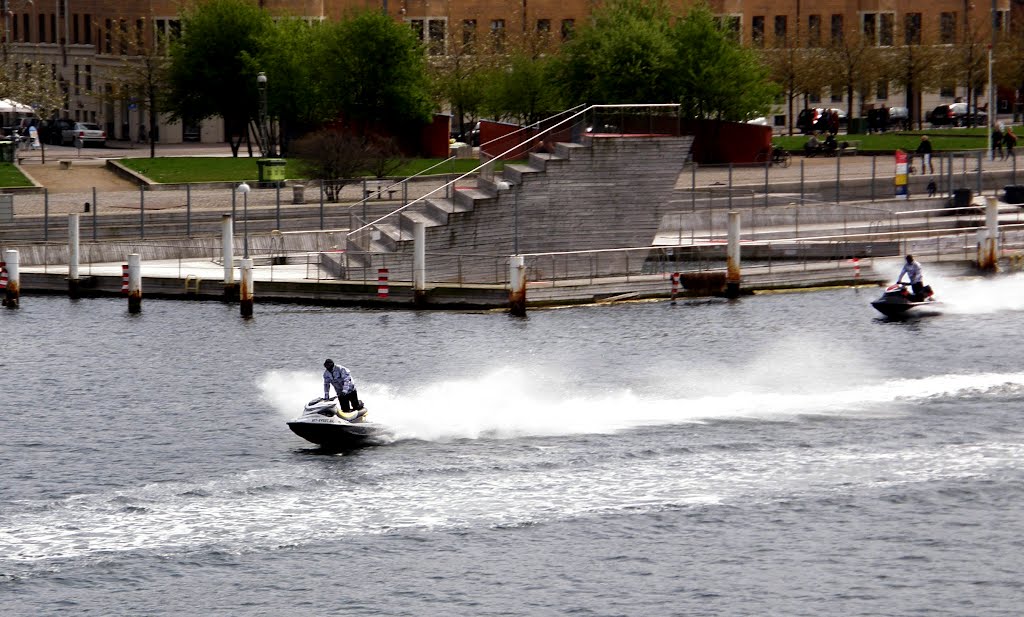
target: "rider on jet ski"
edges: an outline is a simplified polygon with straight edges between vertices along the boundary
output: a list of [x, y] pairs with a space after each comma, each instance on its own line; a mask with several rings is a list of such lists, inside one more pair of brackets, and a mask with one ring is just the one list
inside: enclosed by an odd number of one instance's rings
[[919, 263], [915, 261], [913, 255], [909, 254], [905, 256], [906, 262], [895, 282], [899, 285], [904, 275], [906, 275], [916, 298], [923, 300], [931, 297], [933, 293], [930, 287], [923, 284], [922, 268]]
[[348, 412], [353, 409], [358, 410], [363, 408], [352, 380], [351, 375], [347, 368], [335, 364], [332, 359], [327, 359], [324, 363], [325, 370], [323, 375], [324, 379], [324, 400], [328, 399], [331, 385], [335, 388], [342, 411]]

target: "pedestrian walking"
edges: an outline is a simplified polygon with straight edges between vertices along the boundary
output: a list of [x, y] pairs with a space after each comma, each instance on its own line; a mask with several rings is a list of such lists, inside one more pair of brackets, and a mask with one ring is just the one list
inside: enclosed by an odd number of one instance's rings
[[920, 143], [915, 152], [922, 156], [921, 174], [925, 173], [925, 168], [927, 168], [929, 174], [934, 174], [934, 169], [932, 161], [932, 145], [927, 135], [922, 135], [920, 139]]
[[1005, 160], [1005, 155], [1003, 149], [1004, 134], [1002, 125], [995, 126], [991, 139], [992, 147], [992, 159], [996, 160], [998, 154], [998, 160]]
[[1006, 128], [1003, 138], [1003, 143], [1005, 147], [1006, 154], [1006, 158], [1015, 158], [1014, 148], [1017, 142], [1017, 138], [1012, 129], [1012, 126]]

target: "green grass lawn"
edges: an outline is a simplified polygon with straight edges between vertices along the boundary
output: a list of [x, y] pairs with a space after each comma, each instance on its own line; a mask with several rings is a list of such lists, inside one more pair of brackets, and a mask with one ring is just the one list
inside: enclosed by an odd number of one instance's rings
[[[142, 158], [120, 159], [120, 163], [157, 183], [183, 183], [223, 181], [228, 182], [254, 181], [258, 179], [258, 167], [256, 158], [242, 157], [161, 157], [159, 158]], [[480, 164], [477, 159], [452, 159], [426, 173], [433, 174], [460, 174], [470, 171]], [[408, 177], [440, 163], [445, 159], [411, 159], [389, 175], [400, 177]], [[297, 160], [286, 159], [285, 178], [297, 178], [301, 177]], [[496, 168], [502, 168], [500, 162]]]
[[[928, 135], [935, 152], [987, 149], [987, 128], [956, 129], [934, 129], [919, 131], [892, 131], [884, 133], [841, 135], [837, 135], [837, 142], [860, 140], [860, 151], [893, 153], [897, 149], [913, 152], [919, 146], [921, 135]], [[773, 143], [793, 152], [800, 152], [809, 138], [806, 134], [805, 135], [781, 136], [773, 138]], [[1018, 127], [1013, 128], [1019, 138], [1022, 134]]]
[[13, 163], [0, 163], [0, 187], [29, 187], [33, 186], [32, 184]]

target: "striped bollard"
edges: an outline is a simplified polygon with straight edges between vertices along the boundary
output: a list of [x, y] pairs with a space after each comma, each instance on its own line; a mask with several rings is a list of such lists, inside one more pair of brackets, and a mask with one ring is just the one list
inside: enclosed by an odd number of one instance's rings
[[378, 271], [378, 298], [388, 298], [389, 294], [388, 279], [389, 270], [386, 268], [380, 268]]
[[128, 264], [122, 264], [122, 282], [121, 291], [122, 295], [127, 295], [129, 291], [129, 268]]
[[678, 292], [678, 287], [680, 279], [680, 272], [673, 272], [671, 275], [671, 303], [675, 305]]
[[0, 290], [5, 290], [7, 286], [8, 280], [8, 276], [6, 268], [6, 261], [0, 261]]
[[859, 283], [860, 273], [859, 258], [855, 257], [851, 260], [853, 261], [854, 276], [855, 280], [855, 284]]

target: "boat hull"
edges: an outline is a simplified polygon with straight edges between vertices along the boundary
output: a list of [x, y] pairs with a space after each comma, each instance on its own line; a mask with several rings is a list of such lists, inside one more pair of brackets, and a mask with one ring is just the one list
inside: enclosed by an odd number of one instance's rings
[[305, 440], [325, 448], [351, 448], [379, 444], [386, 433], [385, 429], [378, 424], [367, 422], [350, 423], [340, 419], [324, 417], [325, 418], [304, 418], [287, 423], [290, 429], [297, 435]]

